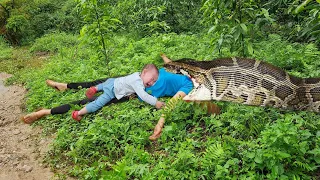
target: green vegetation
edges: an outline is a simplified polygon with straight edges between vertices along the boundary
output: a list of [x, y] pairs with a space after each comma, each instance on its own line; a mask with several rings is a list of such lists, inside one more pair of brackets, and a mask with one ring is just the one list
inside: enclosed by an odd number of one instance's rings
[[[291, 74], [301, 77], [320, 77], [319, 24], [319, 3], [315, 1], [251, 1], [247, 0], [239, 1], [211, 0], [201, 1], [170, 1], [166, 0], [152, 1], [125, 0], [121, 1], [70, 0], [64, 1], [34, 0], [27, 3], [23, 0], [12, 1], [7, 0], [0, 3], [1, 32], [5, 39], [0, 39], [0, 70], [14, 74], [9, 83], [23, 83], [27, 87], [26, 108], [29, 113], [40, 107], [49, 108], [86, 97], [85, 90], [60, 92], [46, 86], [45, 79], [51, 79], [62, 82], [86, 81], [111, 76], [125, 75], [140, 70], [145, 63], [155, 63], [159, 68], [163, 64], [159, 54], [165, 52], [172, 60], [186, 57], [199, 60], [207, 60], [220, 57], [243, 56], [266, 61], [284, 69]], [[178, 101], [177, 107], [171, 112], [166, 112], [167, 120], [161, 136], [155, 143], [148, 140], [163, 110], [157, 110], [147, 104], [135, 99], [127, 102], [110, 105], [96, 113], [85, 116], [79, 124], [71, 119], [71, 114], [48, 116], [33, 124], [44, 127], [45, 134], [56, 136], [44, 161], [58, 174], [72, 176], [82, 179], [318, 179], [320, 160], [320, 115], [312, 112], [297, 112], [261, 107], [254, 107], [224, 102], [216, 102], [222, 109], [221, 115], [207, 115], [203, 109], [194, 104]], [[4, 40], [13, 44], [31, 44], [27, 47], [11, 48]]]
[[65, 48], [76, 46], [80, 43], [79, 42], [77, 36], [69, 35], [71, 34], [61, 33], [50, 33], [52, 34], [47, 34], [43, 36], [40, 38], [36, 39], [32, 46], [30, 47], [30, 51], [33, 52], [46, 52], [55, 53], [59, 51], [60, 49]]
[[40, 37], [45, 34], [55, 31], [63, 31], [71, 33], [77, 33], [80, 27], [82, 26], [81, 21], [78, 17], [80, 17], [76, 9], [77, 3], [72, 0], [64, 1], [66, 0], [58, 0], [54, 1], [46, 0], [2, 0], [0, 3], [0, 34], [5, 36], [10, 43], [14, 45], [28, 44], [36, 38]]
[[[285, 179], [314, 177], [319, 161], [319, 115], [309, 112], [296, 112], [284, 111], [270, 108], [252, 107], [236, 104], [218, 102], [223, 111], [221, 115], [215, 116], [209, 116], [200, 108], [181, 101], [176, 109], [169, 114], [162, 136], [157, 142], [150, 142], [147, 137], [152, 134], [153, 128], [162, 111], [157, 111], [152, 107], [136, 100], [106, 107], [97, 113], [86, 116], [79, 124], [71, 119], [70, 113], [46, 118], [35, 124], [44, 126], [47, 133], [57, 132], [55, 140], [46, 160], [52, 167], [66, 173], [86, 179], [122, 179], [159, 177], [161, 180], [169, 177], [197, 179], [199, 177], [220, 179], [236, 177], [257, 179], [262, 178], [274, 179], [280, 177]], [[84, 47], [69, 47], [60, 51], [40, 70], [30, 73], [27, 84], [30, 89], [27, 100], [27, 107], [31, 111], [40, 107], [52, 107], [84, 97], [84, 90], [77, 92], [72, 91], [60, 93], [44, 85], [45, 79], [49, 78], [66, 82], [92, 80], [107, 76], [107, 71], [104, 65], [104, 60], [93, 55], [95, 51]], [[139, 70], [146, 62], [154, 62], [160, 67], [162, 63], [158, 53], [164, 51], [174, 59], [185, 57], [197, 59], [212, 59], [219, 56], [207, 53], [210, 49], [210, 42], [208, 36], [164, 34], [141, 39], [137, 41], [123, 36], [114, 37], [116, 47], [109, 63], [110, 75], [127, 74]], [[257, 59], [263, 59], [280, 66], [291, 63], [290, 72], [302, 76], [308, 76], [307, 68], [315, 74], [320, 74], [315, 63], [311, 63], [319, 52], [313, 45], [290, 44], [277, 35], [270, 35], [270, 37], [253, 45], [259, 49]], [[289, 54], [294, 61], [278, 65], [279, 60], [287, 60]], [[222, 56], [229, 56], [238, 54], [231, 54], [228, 48], [224, 48]], [[29, 78], [36, 75], [37, 79]], [[277, 45], [277, 49], [272, 48]]]
[[0, 61], [3, 60], [5, 60], [11, 58], [12, 52], [12, 48], [8, 46], [7, 42], [3, 39], [4, 38], [0, 36], [0, 50], [1, 48], [0, 55]]

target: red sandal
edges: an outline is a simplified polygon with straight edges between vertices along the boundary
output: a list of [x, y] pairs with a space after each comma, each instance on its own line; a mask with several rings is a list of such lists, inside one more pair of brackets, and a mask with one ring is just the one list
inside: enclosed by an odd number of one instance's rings
[[75, 121], [80, 122], [80, 121], [82, 118], [83, 117], [78, 115], [79, 111], [73, 111], [72, 113], [72, 117]]
[[96, 87], [90, 87], [86, 92], [86, 97], [90, 99], [97, 93], [97, 91]]

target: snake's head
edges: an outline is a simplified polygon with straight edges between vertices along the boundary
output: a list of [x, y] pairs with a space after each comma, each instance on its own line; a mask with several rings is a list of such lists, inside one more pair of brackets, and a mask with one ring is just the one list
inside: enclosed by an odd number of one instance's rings
[[192, 66], [186, 62], [185, 61], [177, 60], [179, 61], [174, 61], [164, 64], [164, 66], [168, 72], [171, 72], [177, 74], [182, 74], [187, 76], [194, 80], [198, 83], [202, 84], [203, 83], [203, 79], [201, 74], [198, 73], [194, 66]]
[[169, 63], [164, 64], [164, 66], [166, 70], [166, 71], [177, 74], [181, 74], [181, 70], [180, 72], [181, 67], [175, 63], [171, 62]]
[[192, 77], [195, 75], [196, 75], [192, 70], [191, 68], [188, 68], [188, 65], [180, 62], [174, 61], [172, 61], [172, 62], [164, 64], [164, 66], [168, 72], [171, 72], [177, 74], [182, 74], [187, 76]]

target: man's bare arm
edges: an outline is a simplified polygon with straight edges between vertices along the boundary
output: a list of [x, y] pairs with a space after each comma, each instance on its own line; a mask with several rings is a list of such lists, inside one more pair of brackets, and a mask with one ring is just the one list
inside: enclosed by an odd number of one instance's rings
[[[162, 130], [164, 126], [165, 120], [165, 116], [166, 115], [162, 114], [157, 124], [154, 129], [154, 133], [148, 138], [153, 141], [159, 138], [161, 135]], [[178, 101], [175, 101], [175, 99], [180, 98], [182, 98], [186, 96], [185, 92], [179, 91], [169, 100], [168, 104], [172, 104], [174, 107], [175, 105], [174, 103]]]

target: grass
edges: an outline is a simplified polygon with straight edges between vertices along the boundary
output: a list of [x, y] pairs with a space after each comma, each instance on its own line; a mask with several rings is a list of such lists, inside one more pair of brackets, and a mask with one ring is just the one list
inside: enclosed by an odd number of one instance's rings
[[16, 83], [23, 84], [27, 81], [24, 78], [26, 73], [30, 72], [34, 69], [41, 69], [45, 63], [46, 59], [48, 56], [45, 58], [37, 56], [29, 52], [29, 47], [21, 47], [19, 48], [15, 48], [12, 50], [12, 54], [10, 58], [10, 59], [0, 61], [0, 71], [3, 72], [14, 75], [14, 76], [8, 79], [7, 82], [9, 84]]

